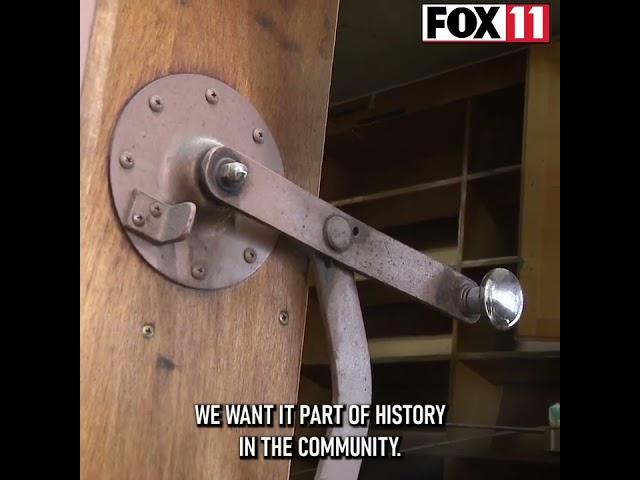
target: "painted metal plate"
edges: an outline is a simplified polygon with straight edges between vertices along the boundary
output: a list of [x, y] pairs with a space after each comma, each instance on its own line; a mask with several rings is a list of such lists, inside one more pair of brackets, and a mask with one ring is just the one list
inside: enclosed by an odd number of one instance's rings
[[[133, 246], [152, 267], [176, 283], [197, 289], [219, 289], [241, 282], [262, 266], [273, 249], [278, 237], [277, 231], [217, 203], [203, 192], [199, 185], [200, 162], [210, 148], [220, 145], [227, 145], [254, 159], [266, 167], [282, 175], [283, 167], [278, 147], [264, 120], [248, 100], [225, 83], [207, 76], [195, 74], [174, 74], [155, 80], [136, 93], [122, 111], [113, 134], [110, 156], [110, 183], [115, 208]], [[144, 224], [144, 229], [158, 221], [158, 211], [138, 207], [141, 193], [157, 200], [167, 212], [164, 204], [173, 205], [189, 202], [195, 204], [195, 215], [190, 225], [183, 225], [186, 237], [165, 243], [154, 242], [149, 235], [155, 230], [149, 227], [146, 235], [136, 231], [136, 225]], [[174, 208], [183, 212], [175, 221], [189, 221], [184, 208]], [[262, 135], [256, 135], [256, 128], [262, 131]]]

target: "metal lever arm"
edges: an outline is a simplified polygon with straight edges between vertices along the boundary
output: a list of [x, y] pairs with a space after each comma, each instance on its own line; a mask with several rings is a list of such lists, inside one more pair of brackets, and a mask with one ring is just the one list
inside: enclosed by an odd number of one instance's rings
[[[226, 147], [218, 147], [208, 153], [202, 165], [202, 176], [210, 193], [219, 201], [278, 230], [310, 248], [330, 258], [352, 270], [391, 286], [435, 308], [445, 314], [468, 323], [474, 323], [479, 319], [479, 312], [468, 311], [463, 300], [466, 291], [478, 285], [476, 283], [447, 266], [370, 227], [315, 196], [252, 159]], [[231, 190], [218, 174], [219, 166], [229, 163], [230, 158], [240, 162], [247, 168], [242, 188]]]
[[[329, 358], [332, 383], [332, 403], [340, 405], [370, 405], [372, 396], [371, 368], [367, 340], [357, 290], [353, 273], [316, 255], [312, 255], [316, 287], [329, 347]], [[356, 479], [360, 468], [361, 459], [326, 459], [320, 461], [315, 476], [316, 480], [343, 479]], [[344, 426], [328, 428], [327, 436], [332, 437], [367, 436], [369, 426], [355, 427], [345, 422]]]
[[[349, 269], [393, 287], [455, 319], [469, 323], [475, 323], [488, 302], [478, 296], [495, 290], [480, 289], [475, 282], [451, 268], [418, 251], [411, 248], [354, 218], [308, 192], [254, 160], [228, 147], [212, 147], [201, 164], [201, 178], [206, 191], [217, 200], [276, 229]], [[510, 300], [509, 318], [499, 324], [513, 326], [518, 320], [522, 311], [522, 295], [518, 285], [517, 295]]]

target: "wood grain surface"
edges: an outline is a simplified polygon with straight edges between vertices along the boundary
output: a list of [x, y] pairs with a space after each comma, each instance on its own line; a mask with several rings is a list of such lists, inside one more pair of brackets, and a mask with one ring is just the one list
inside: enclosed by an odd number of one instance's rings
[[[272, 256], [256, 274], [238, 286], [217, 292], [200, 292], [172, 284], [150, 268], [133, 250], [116, 219], [110, 196], [107, 169], [110, 138], [119, 112], [136, 91], [159, 76], [181, 72], [201, 73], [219, 78], [249, 98], [265, 118], [279, 145], [288, 178], [314, 193], [318, 192], [337, 14], [338, 0], [306, 1], [233, 0], [221, 1], [189, 0], [107, 0], [98, 2], [81, 99], [80, 191], [81, 273], [80, 292], [80, 475], [82, 479], [186, 479], [286, 479], [289, 471], [289, 461], [239, 460], [238, 436], [242, 434], [291, 434], [291, 429], [260, 429], [196, 428], [193, 403], [296, 403], [306, 304], [306, 259], [280, 239]], [[146, 340], [140, 331], [145, 324], [155, 325], [155, 337]], [[284, 308], [291, 314], [288, 326], [279, 325], [277, 316]]]
[[556, 340], [560, 339], [560, 40], [548, 45], [531, 46], [529, 60], [527, 102], [523, 158], [522, 209], [522, 224], [520, 248], [523, 263], [519, 273], [526, 301], [524, 313], [518, 327], [519, 338]]

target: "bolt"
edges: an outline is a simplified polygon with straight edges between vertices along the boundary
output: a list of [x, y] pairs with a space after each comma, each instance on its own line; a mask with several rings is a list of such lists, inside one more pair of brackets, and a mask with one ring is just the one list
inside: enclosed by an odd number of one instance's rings
[[480, 313], [482, 306], [481, 292], [480, 287], [470, 285], [466, 285], [461, 289], [462, 301], [462, 308], [465, 314], [470, 315], [476, 315]]
[[256, 143], [262, 144], [264, 141], [264, 134], [263, 130], [259, 128], [255, 128], [253, 131], [253, 138]]
[[218, 95], [215, 89], [211, 88], [208, 88], [205, 93], [205, 97], [208, 103], [213, 104], [214, 104], [218, 103], [219, 99]]
[[252, 248], [246, 248], [244, 251], [244, 259], [248, 264], [254, 263], [257, 257], [255, 250]]
[[162, 212], [162, 208], [159, 202], [153, 202], [150, 206], [149, 208], [150, 212], [154, 217], [158, 217], [161, 216]]
[[135, 226], [142, 227], [145, 223], [145, 217], [140, 213], [135, 213], [132, 217], [133, 222]]
[[217, 170], [217, 176], [218, 184], [227, 191], [237, 192], [236, 191], [240, 190], [245, 181], [248, 174], [248, 169], [243, 163], [229, 159], [225, 159], [220, 165]]
[[125, 169], [129, 169], [133, 168], [135, 162], [134, 162], [132, 154], [128, 152], [124, 152], [119, 158], [120, 165]]
[[149, 324], [145, 324], [142, 329], [142, 333], [144, 337], [144, 338], [149, 339], [153, 337], [155, 333], [155, 328], [153, 325]]
[[289, 314], [287, 310], [281, 310], [278, 316], [279, 323], [282, 325], [287, 325], [289, 321]]
[[202, 280], [205, 276], [206, 275], [206, 271], [205, 267], [199, 264], [197, 264], [192, 267], [191, 272], [192, 276], [196, 279], [198, 280]]
[[352, 230], [347, 220], [339, 215], [332, 215], [325, 221], [324, 228], [325, 239], [330, 247], [335, 251], [342, 252], [348, 249], [352, 242], [352, 233], [357, 230]]
[[162, 98], [157, 95], [155, 95], [150, 97], [149, 102], [149, 106], [152, 111], [156, 112], [160, 112], [163, 108], [163, 103]]

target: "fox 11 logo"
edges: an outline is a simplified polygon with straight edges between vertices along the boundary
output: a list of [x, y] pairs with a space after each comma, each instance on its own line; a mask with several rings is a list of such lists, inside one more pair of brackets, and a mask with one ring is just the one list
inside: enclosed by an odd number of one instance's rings
[[550, 4], [422, 4], [422, 39], [424, 43], [476, 42], [485, 43], [550, 43]]

